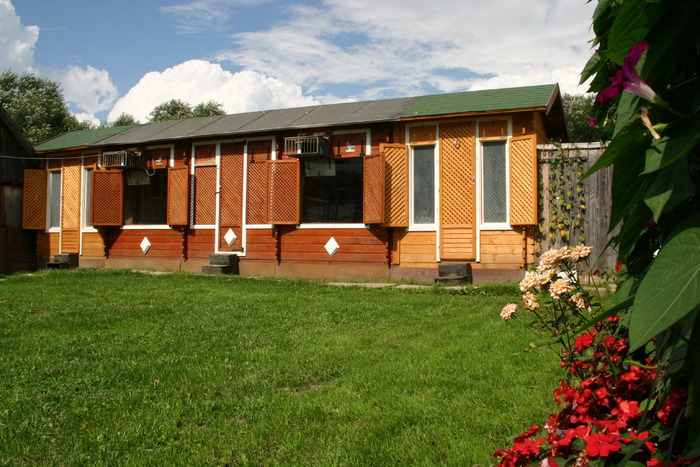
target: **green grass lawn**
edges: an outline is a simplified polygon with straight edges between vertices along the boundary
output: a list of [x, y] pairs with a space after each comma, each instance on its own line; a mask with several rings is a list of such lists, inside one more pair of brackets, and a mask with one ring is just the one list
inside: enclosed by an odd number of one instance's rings
[[555, 355], [546, 349], [523, 352], [536, 337], [518, 320], [505, 323], [498, 317], [502, 305], [518, 298], [516, 287], [480, 287], [462, 293], [435, 288], [419, 290], [344, 288], [317, 282], [178, 274], [154, 275], [112, 270], [69, 270], [10, 276], [0, 282], [0, 465], [458, 465], [489, 464], [491, 454], [534, 423], [541, 424], [555, 408], [551, 394], [562, 374]]

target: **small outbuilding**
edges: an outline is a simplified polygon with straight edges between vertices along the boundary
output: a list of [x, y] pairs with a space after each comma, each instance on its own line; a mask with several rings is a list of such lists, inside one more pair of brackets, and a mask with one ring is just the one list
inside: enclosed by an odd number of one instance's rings
[[338, 279], [381, 278], [434, 280], [441, 264], [469, 264], [475, 281], [519, 279], [520, 271], [534, 261], [535, 230], [538, 222], [538, 183], [537, 144], [567, 138], [558, 85], [548, 85], [291, 108], [69, 133], [34, 148], [43, 161], [40, 170], [27, 170], [24, 227], [38, 231], [37, 255], [41, 264], [60, 252], [76, 255], [80, 266], [144, 268], [199, 271], [210, 263], [210, 254], [234, 257], [241, 274]]

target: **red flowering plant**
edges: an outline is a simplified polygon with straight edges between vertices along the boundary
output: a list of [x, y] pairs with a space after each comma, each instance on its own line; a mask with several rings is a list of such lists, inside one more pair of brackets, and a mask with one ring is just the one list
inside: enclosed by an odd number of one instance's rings
[[[671, 457], [677, 432], [671, 429], [682, 420], [687, 400], [687, 391], [673, 391], [667, 396], [659, 396], [660, 366], [655, 362], [654, 344], [635, 352], [630, 352], [627, 329], [613, 309], [600, 315], [601, 306], [593, 292], [598, 287], [584, 287], [577, 276], [577, 266], [589, 256], [592, 248], [581, 245], [548, 251], [542, 255], [537, 269], [528, 272], [520, 283], [524, 308], [539, 326], [553, 335], [563, 367], [567, 370], [567, 377], [553, 395], [561, 411], [550, 416], [542, 427], [534, 425], [515, 438], [511, 447], [499, 450], [493, 455], [500, 466], [538, 465], [545, 466], [626, 465], [690, 465], [691, 461]], [[501, 317], [507, 321], [517, 317], [518, 304], [507, 304], [501, 312]]]

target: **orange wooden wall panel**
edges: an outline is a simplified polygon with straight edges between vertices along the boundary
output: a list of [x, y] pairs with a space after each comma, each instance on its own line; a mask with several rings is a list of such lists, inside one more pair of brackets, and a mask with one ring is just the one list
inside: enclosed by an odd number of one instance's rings
[[[172, 229], [132, 229], [120, 230], [114, 229], [111, 240], [112, 245], [108, 253], [110, 257], [156, 257], [177, 259], [182, 258], [183, 238], [182, 232]], [[147, 254], [143, 254], [140, 245], [145, 236], [149, 239], [151, 246]]]
[[102, 238], [99, 233], [86, 232], [82, 234], [82, 256], [85, 257], [96, 258], [100, 258], [104, 257], [104, 244]]

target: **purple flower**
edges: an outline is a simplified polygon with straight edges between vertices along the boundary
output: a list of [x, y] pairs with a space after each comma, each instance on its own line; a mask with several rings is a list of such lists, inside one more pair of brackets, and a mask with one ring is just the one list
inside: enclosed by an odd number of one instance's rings
[[590, 127], [595, 127], [597, 122], [596, 117], [592, 117], [588, 119], [589, 128]]
[[627, 91], [650, 101], [652, 101], [656, 98], [656, 94], [652, 88], [639, 76], [636, 70], [636, 66], [644, 51], [649, 49], [648, 44], [643, 41], [631, 48], [624, 60], [622, 69], [618, 70], [610, 79], [611, 85], [599, 93], [596, 102], [599, 105], [603, 104], [623, 91]]

